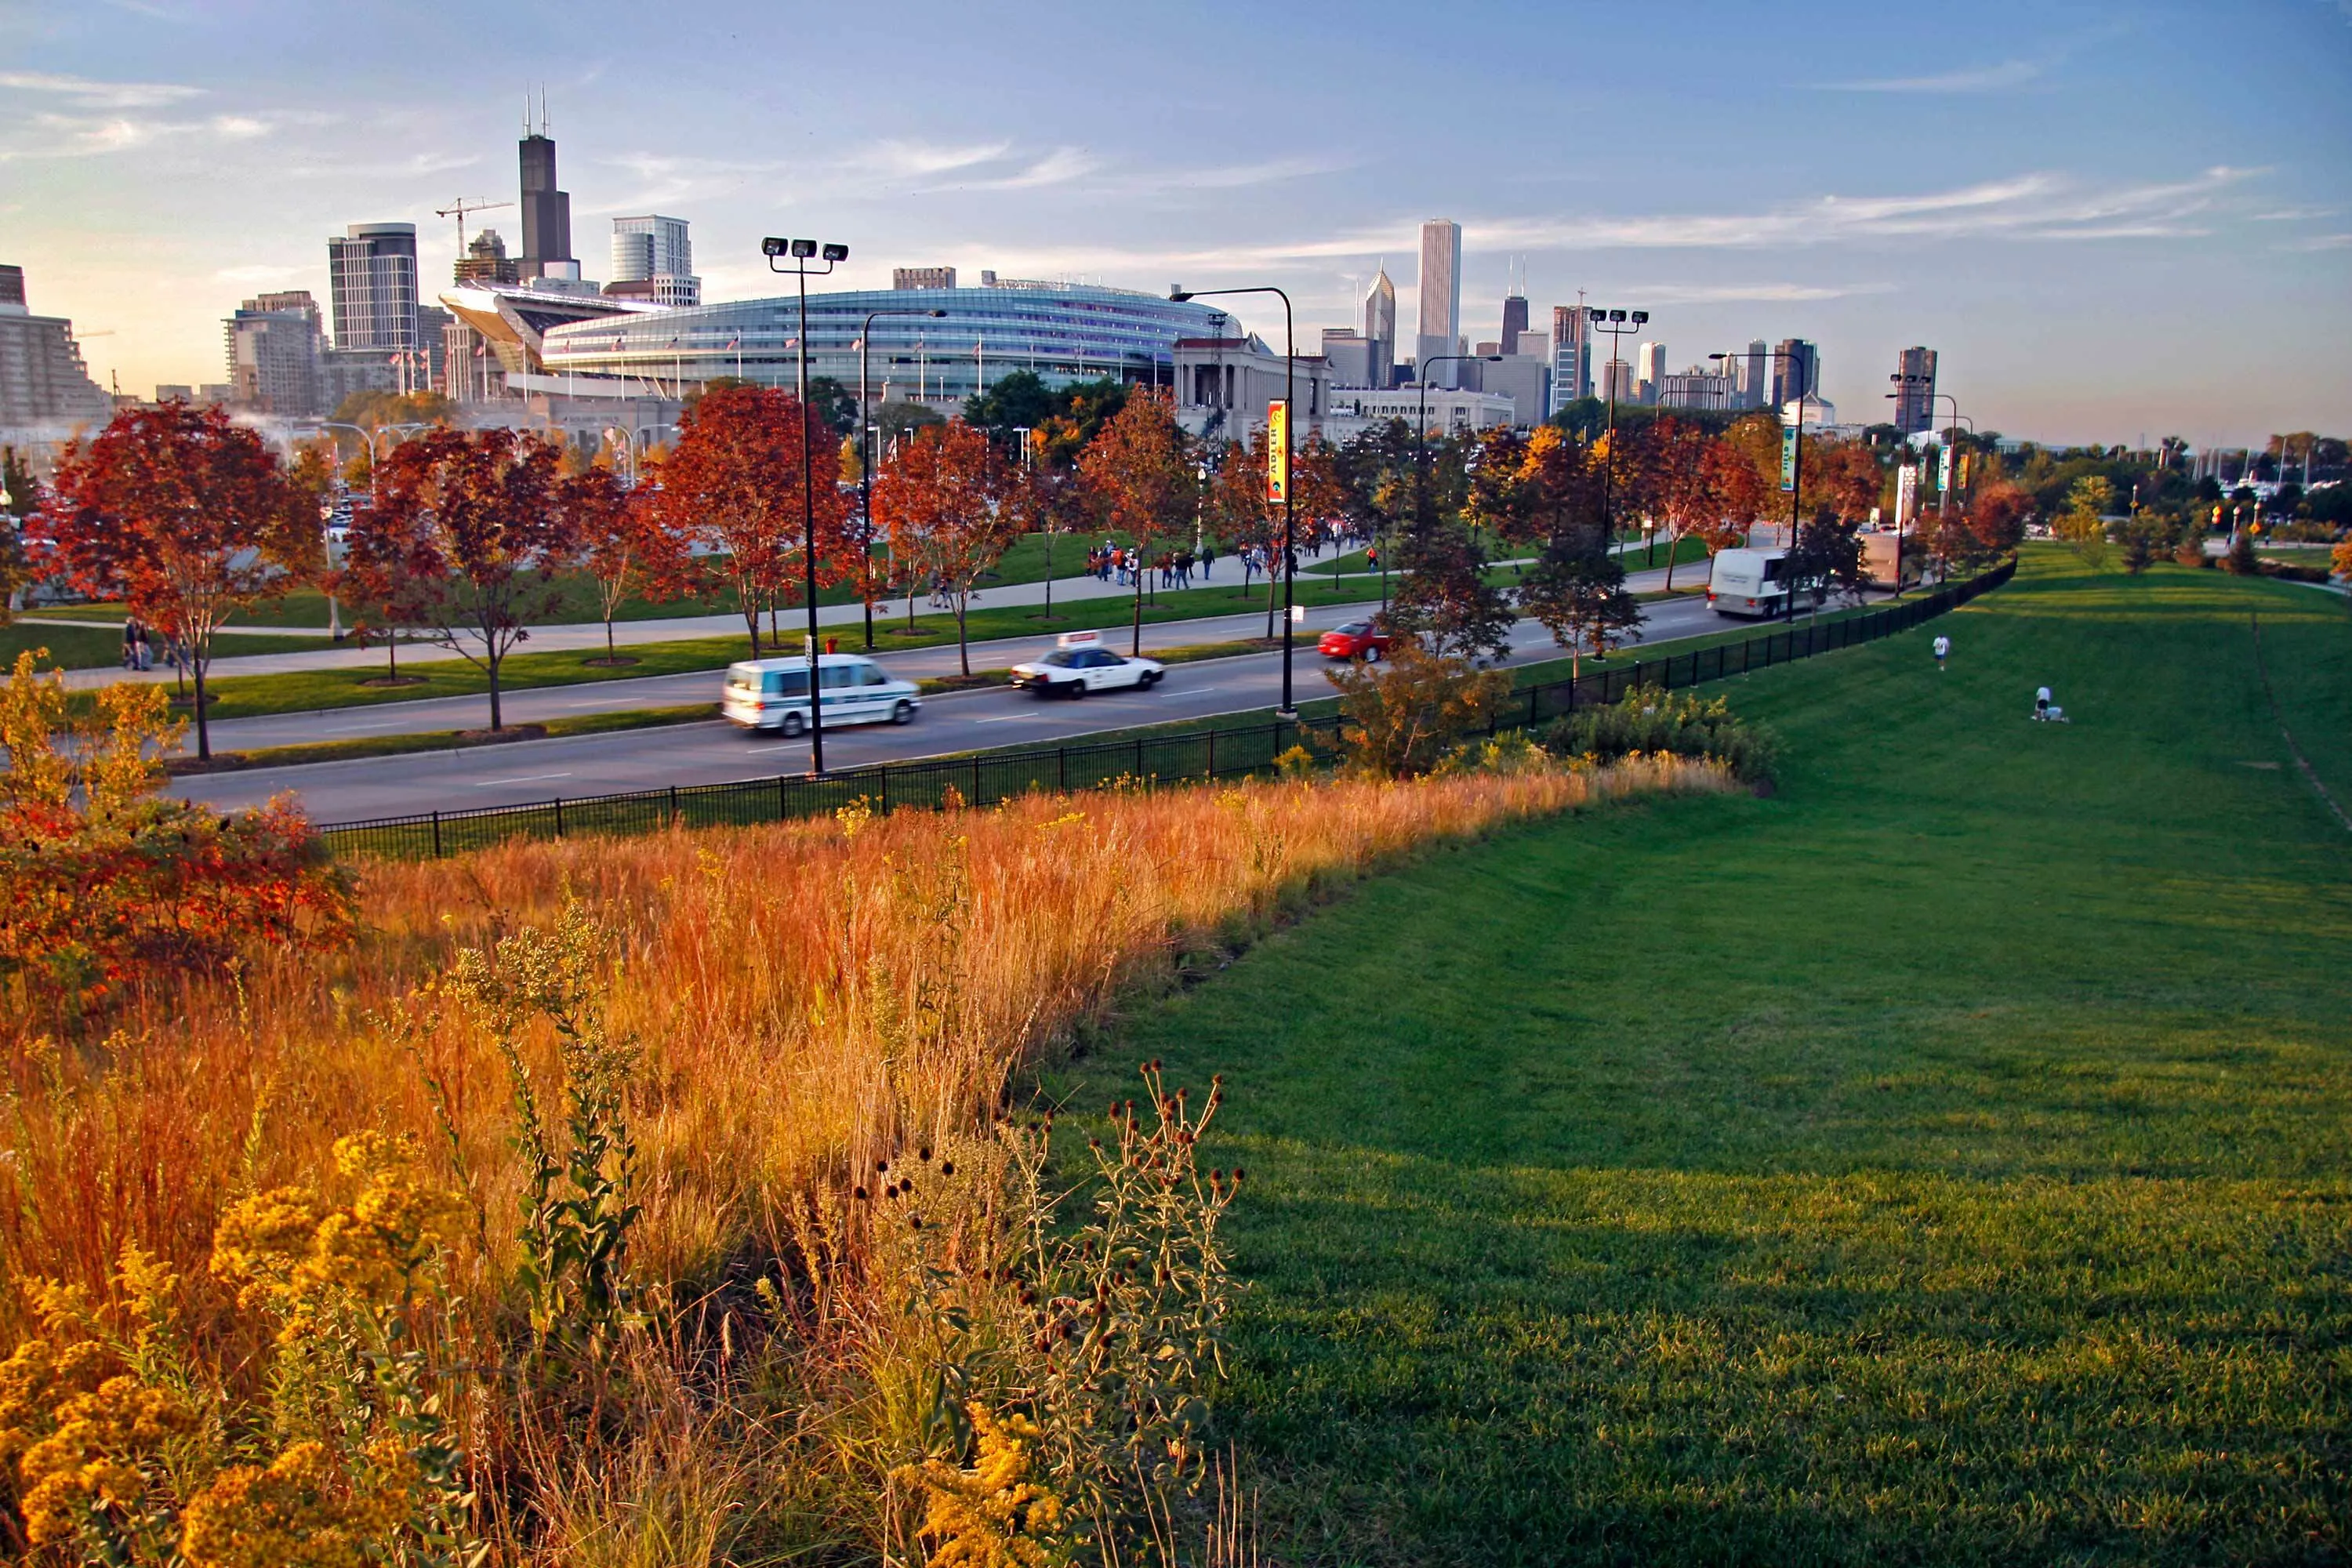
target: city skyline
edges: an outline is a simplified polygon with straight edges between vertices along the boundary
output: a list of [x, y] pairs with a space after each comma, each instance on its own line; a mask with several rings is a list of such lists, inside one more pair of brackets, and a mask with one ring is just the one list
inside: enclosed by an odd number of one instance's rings
[[[1981, 426], [2048, 440], [2248, 442], [2278, 429], [2352, 425], [2352, 378], [2309, 345], [2350, 338], [2352, 20], [2332, 3], [2146, 8], [2127, 21], [2090, 6], [1992, 6], [1969, 43], [1922, 19], [1828, 5], [1804, 28], [1728, 15], [1670, 37], [1602, 10], [1482, 6], [1414, 65], [1481, 107], [1465, 123], [1321, 126], [1377, 47], [1348, 39], [1337, 9], [1247, 24], [1232, 7], [1192, 6], [1154, 31], [1157, 76], [1120, 89], [1120, 113], [1088, 116], [1050, 84], [1117, 61], [1122, 34], [1050, 5], [1012, 38], [960, 12], [924, 10], [938, 58], [859, 62], [850, 19], [720, 8], [692, 26], [650, 34], [618, 8], [587, 4], [561, 36], [478, 10], [422, 5], [408, 35], [353, 63], [327, 22], [292, 6], [30, 5], [0, 15], [9, 255], [37, 279], [41, 310], [74, 318], [94, 373], [131, 391], [218, 376], [221, 321], [245, 297], [297, 288], [330, 299], [320, 241], [356, 224], [414, 222], [426, 299], [450, 278], [457, 228], [434, 215], [457, 198], [513, 201], [525, 89], [541, 90], [581, 233], [649, 212], [691, 221], [706, 300], [770, 295], [757, 237], [789, 230], [851, 243], [843, 287], [886, 286], [894, 265], [1085, 279], [1148, 291], [1278, 281], [1297, 300], [1301, 343], [1355, 322], [1377, 267], [1418, 296], [1419, 226], [1434, 213], [1461, 222], [1460, 331], [1489, 337], [1518, 265], [1535, 310], [1588, 299], [1645, 308], [1682, 360], [1793, 336], [1822, 343], [1826, 395], [1859, 417], [1884, 416], [1886, 368], [1905, 345], [1937, 344], [1944, 382]], [[1594, 155], [1576, 134], [1496, 150], [1482, 116], [1517, 104], [1529, 125], [1608, 124], [1643, 104], [1656, 129]], [[1294, 125], [1232, 114], [1192, 121], [1190, 93], [1242, 104], [1275, 81], [1297, 97]], [[1645, 50], [1637, 84], [1604, 68], [1612, 40]], [[454, 28], [470, 39], [464, 82], [452, 88], [440, 52]], [[1278, 339], [1279, 309], [1235, 301], [1245, 325]], [[2214, 320], [2188, 353], [2175, 324], [2185, 311]], [[1711, 132], [1726, 113], [1772, 136]], [[887, 131], [857, 106], [888, 93]], [[484, 220], [516, 242], [514, 211]]]

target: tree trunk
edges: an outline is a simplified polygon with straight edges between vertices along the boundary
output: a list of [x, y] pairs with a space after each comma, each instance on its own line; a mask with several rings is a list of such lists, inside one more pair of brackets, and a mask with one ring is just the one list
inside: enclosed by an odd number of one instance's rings
[[751, 659], [760, 658], [761, 647], [759, 622], [760, 613], [756, 602], [747, 595], [742, 600], [747, 624]]
[[1664, 583], [1664, 590], [1669, 594], [1673, 592], [1674, 571], [1678, 552], [1679, 533], [1670, 533], [1669, 555], [1666, 577]]
[[184, 652], [183, 665], [193, 671], [199, 761], [208, 761], [211, 757], [205, 697], [205, 675], [208, 659], [198, 659], [193, 641]]
[[961, 674], [967, 678], [971, 675], [969, 658], [967, 617], [968, 614], [968, 589], [956, 593], [955, 600], [959, 641], [960, 664]]
[[490, 715], [490, 730], [494, 734], [502, 728], [499, 677], [501, 656], [492, 649], [486, 649], [485, 664], [488, 672]]
[[1266, 637], [1271, 638], [1276, 635], [1276, 590], [1278, 584], [1275, 574], [1269, 571], [1266, 616]]
[[613, 622], [608, 617], [605, 622], [607, 632], [607, 665], [616, 664], [616, 652], [614, 647]]
[[1131, 638], [1131, 657], [1140, 658], [1140, 629], [1144, 591], [1142, 578], [1139, 575], [1136, 580], [1133, 605], [1133, 616]]

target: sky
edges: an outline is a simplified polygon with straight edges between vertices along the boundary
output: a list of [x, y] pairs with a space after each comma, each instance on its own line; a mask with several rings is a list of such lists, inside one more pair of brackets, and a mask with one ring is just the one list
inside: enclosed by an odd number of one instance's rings
[[[1326, 326], [1360, 325], [1360, 293], [1385, 261], [1410, 353], [1420, 222], [1442, 216], [1463, 225], [1463, 331], [1493, 339], [1510, 277], [1521, 268], [1538, 320], [1559, 302], [1647, 308], [1674, 369], [1756, 339], [1811, 338], [1841, 419], [1878, 420], [1899, 348], [1938, 349], [1941, 385], [1979, 428], [2052, 442], [2247, 444], [2283, 430], [2352, 431], [2352, 0], [1934, 5], [1565, 3], [975, 4], [806, 5], [797, 0], [703, 0], [693, 6], [423, 1], [368, 8], [271, 0], [0, 0], [0, 261], [25, 266], [33, 310], [73, 317], [95, 374], [131, 392], [223, 379], [221, 320], [251, 292], [301, 287], [326, 300], [325, 238], [356, 221], [415, 220], [429, 295], [450, 276], [454, 200], [514, 200], [526, 94], [543, 92], [586, 274], [605, 277], [611, 216], [654, 211], [689, 219], [706, 300], [773, 293], [758, 241], [782, 233], [849, 244], [846, 284], [887, 287], [892, 266], [938, 264], [1164, 290], [1274, 283], [1291, 291], [1305, 353]], [[1283, 317], [1271, 300], [1235, 313], [1279, 347]], [[481, 216], [520, 251], [515, 212]]]

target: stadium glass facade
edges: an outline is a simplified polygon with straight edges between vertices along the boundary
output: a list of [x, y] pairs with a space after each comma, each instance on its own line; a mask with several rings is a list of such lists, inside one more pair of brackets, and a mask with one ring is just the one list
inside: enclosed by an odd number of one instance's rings
[[[1177, 340], [1217, 334], [1230, 319], [1211, 306], [1096, 285], [1012, 283], [971, 288], [862, 290], [809, 295], [809, 373], [856, 389], [859, 374], [858, 336], [869, 310], [894, 312], [875, 321], [869, 372], [874, 395], [938, 403], [967, 397], [1016, 370], [1032, 370], [1051, 385], [1103, 378], [1170, 385]], [[799, 301], [796, 295], [721, 303], [555, 327], [544, 338], [543, 360], [550, 374], [625, 378], [665, 388], [725, 375], [790, 387], [798, 374]]]

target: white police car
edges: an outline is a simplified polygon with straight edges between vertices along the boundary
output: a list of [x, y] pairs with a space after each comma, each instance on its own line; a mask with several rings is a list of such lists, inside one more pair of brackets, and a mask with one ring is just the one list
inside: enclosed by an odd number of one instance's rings
[[1012, 684], [1045, 696], [1083, 697], [1090, 692], [1124, 688], [1150, 689], [1164, 677], [1164, 667], [1153, 660], [1119, 655], [1102, 644], [1099, 632], [1088, 631], [1062, 634], [1052, 652], [1012, 668]]
[[[803, 655], [737, 662], [728, 668], [721, 706], [724, 718], [752, 731], [777, 731], [789, 739], [803, 734], [810, 721], [808, 659]], [[888, 721], [898, 725], [910, 722], [921, 706], [917, 686], [891, 677], [872, 659], [855, 655], [827, 654], [819, 656], [819, 684], [825, 726]]]

